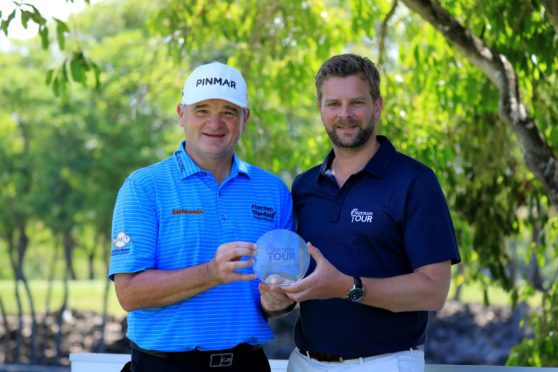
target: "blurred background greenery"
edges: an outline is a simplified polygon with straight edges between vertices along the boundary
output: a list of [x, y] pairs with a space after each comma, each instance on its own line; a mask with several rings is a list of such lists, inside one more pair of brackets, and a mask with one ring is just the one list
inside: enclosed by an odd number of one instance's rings
[[535, 336], [512, 350], [509, 365], [558, 365], [558, 270], [557, 217], [558, 173], [553, 151], [558, 144], [558, 21], [553, 1], [483, 0], [430, 1], [364, 0], [181, 0], [100, 0], [64, 21], [42, 16], [41, 9], [16, 0], [11, 10], [0, 13], [2, 32], [9, 37], [9, 22], [38, 26], [36, 38], [9, 41], [0, 54], [0, 308], [3, 314], [31, 314], [68, 308], [122, 314], [106, 276], [110, 252], [112, 210], [119, 187], [131, 171], [170, 156], [184, 136], [175, 114], [185, 77], [197, 65], [216, 60], [237, 66], [247, 79], [251, 119], [236, 151], [241, 158], [279, 175], [289, 187], [296, 174], [322, 161], [330, 146], [316, 108], [314, 76], [322, 62], [335, 53], [356, 52], [376, 61], [382, 74], [383, 113], [378, 132], [389, 137], [397, 149], [433, 167], [446, 194], [456, 227], [463, 263], [454, 268], [451, 297], [463, 301], [495, 302], [512, 306], [523, 300], [538, 310], [524, 320], [534, 327]]

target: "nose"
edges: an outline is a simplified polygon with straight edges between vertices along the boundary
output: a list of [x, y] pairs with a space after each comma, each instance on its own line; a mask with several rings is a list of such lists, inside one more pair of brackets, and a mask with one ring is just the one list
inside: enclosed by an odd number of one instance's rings
[[209, 124], [213, 126], [220, 126], [223, 122], [223, 121], [220, 114], [219, 113], [215, 113], [211, 115], [210, 114], [208, 121]]
[[347, 119], [351, 117], [352, 115], [352, 113], [350, 109], [350, 105], [347, 103], [343, 103], [340, 107], [339, 113], [339, 117], [343, 119]]

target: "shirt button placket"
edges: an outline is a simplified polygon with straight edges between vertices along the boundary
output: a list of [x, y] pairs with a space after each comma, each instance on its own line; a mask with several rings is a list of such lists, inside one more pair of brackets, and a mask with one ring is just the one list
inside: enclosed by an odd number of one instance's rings
[[[218, 190], [217, 197], [217, 203], [219, 207], [220, 210], [221, 208], [222, 193], [221, 190]], [[226, 214], [222, 214], [221, 217], [222, 220], [226, 221], [228, 218]]]

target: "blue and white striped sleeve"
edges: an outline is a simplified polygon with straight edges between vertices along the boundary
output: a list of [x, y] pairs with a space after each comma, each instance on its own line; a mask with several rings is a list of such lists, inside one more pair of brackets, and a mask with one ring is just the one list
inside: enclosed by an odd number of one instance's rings
[[139, 272], [154, 267], [158, 233], [158, 217], [154, 190], [150, 176], [133, 178], [134, 174], [125, 181], [118, 194], [114, 209], [112, 227], [112, 242], [111, 257], [109, 269], [109, 278], [113, 280], [114, 274]]

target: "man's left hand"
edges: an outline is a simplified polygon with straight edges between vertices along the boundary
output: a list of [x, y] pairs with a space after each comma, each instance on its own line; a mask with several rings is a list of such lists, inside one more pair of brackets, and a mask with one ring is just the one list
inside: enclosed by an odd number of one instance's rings
[[263, 310], [269, 315], [267, 316], [273, 317], [285, 314], [293, 309], [295, 302], [286, 295], [278, 286], [268, 285], [260, 281], [259, 287], [260, 295], [260, 299]]
[[311, 255], [316, 263], [316, 269], [307, 277], [289, 286], [281, 287], [281, 290], [285, 292], [288, 297], [297, 302], [301, 302], [305, 300], [316, 299], [324, 299], [336, 297], [345, 298], [348, 289], [352, 287], [352, 278], [336, 269], [322, 254], [322, 253], [308, 241], [307, 246]]

